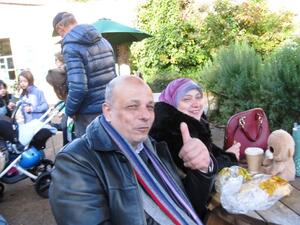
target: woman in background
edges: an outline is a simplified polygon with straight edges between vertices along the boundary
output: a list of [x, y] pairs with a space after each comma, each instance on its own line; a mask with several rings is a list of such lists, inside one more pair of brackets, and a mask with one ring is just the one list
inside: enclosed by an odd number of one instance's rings
[[32, 74], [29, 70], [25, 70], [20, 73], [18, 81], [19, 81], [19, 85], [22, 91], [20, 96], [22, 113], [24, 117], [24, 121], [25, 123], [29, 122], [34, 119], [39, 119], [48, 109], [48, 105], [43, 92], [34, 85], [34, 79]]
[[7, 86], [5, 82], [1, 80], [0, 81], [0, 116], [4, 116], [11, 117], [12, 112], [15, 106], [16, 105], [12, 102], [10, 102], [11, 97], [11, 93], [10, 95], [7, 90]]

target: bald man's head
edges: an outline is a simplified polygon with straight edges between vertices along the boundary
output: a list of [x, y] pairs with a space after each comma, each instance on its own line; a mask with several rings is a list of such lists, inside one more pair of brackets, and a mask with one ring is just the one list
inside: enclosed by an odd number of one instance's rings
[[154, 120], [154, 103], [152, 91], [148, 85], [140, 78], [133, 76], [119, 76], [111, 81], [106, 87], [105, 102], [103, 105], [103, 113], [105, 117], [112, 125], [134, 148], [141, 142], [145, 140]]
[[140, 78], [135, 76], [119, 76], [110, 81], [106, 87], [105, 94], [105, 102], [112, 104], [113, 99], [113, 95], [116, 88], [116, 91], [120, 90], [121, 91], [126, 91], [126, 86], [133, 85], [139, 85], [148, 87], [148, 88], [152, 93], [152, 91], [148, 85]]

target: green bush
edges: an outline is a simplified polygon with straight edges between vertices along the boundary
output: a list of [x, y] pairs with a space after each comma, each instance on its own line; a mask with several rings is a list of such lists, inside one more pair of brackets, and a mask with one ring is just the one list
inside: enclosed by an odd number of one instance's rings
[[[212, 3], [212, 7], [209, 7], [200, 1], [180, 0], [148, 0], [139, 6], [137, 24], [140, 29], [154, 36], [141, 42], [134, 43], [131, 47], [132, 56], [131, 60], [132, 68], [142, 73], [146, 81], [153, 83], [160, 83], [164, 80], [170, 80], [170, 77], [161, 77], [173, 74], [180, 74], [180, 76], [186, 76], [195, 78], [201, 81], [201, 77], [197, 76], [201, 67], [206, 63], [221, 46], [227, 46], [235, 41], [245, 41], [264, 57], [288, 37], [293, 30], [293, 14], [289, 12], [273, 12], [268, 9], [265, 0], [248, 0], [241, 3], [231, 0], [217, 0]], [[154, 82], [155, 79], [160, 81]]]
[[203, 84], [209, 92], [216, 96], [216, 110], [211, 112], [209, 116], [211, 119], [216, 120], [220, 123], [225, 124], [229, 117], [235, 113], [256, 106], [256, 98], [257, 92], [260, 88], [260, 73], [262, 62], [260, 55], [255, 52], [254, 48], [245, 43], [236, 43], [220, 49], [213, 58], [212, 62], [207, 63], [201, 73], [201, 77], [203, 81]]
[[271, 55], [266, 61], [263, 72], [265, 78], [267, 79], [262, 80], [262, 84], [263, 88], [261, 92], [261, 100], [267, 103], [266, 109], [270, 119], [271, 127], [275, 129], [281, 128], [290, 131], [294, 122], [300, 122], [300, 45], [292, 41], [286, 43]]
[[167, 85], [170, 82], [180, 76], [177, 74], [171, 73], [170, 75], [167, 71], [162, 75], [158, 74], [156, 78], [155, 76], [154, 79], [149, 81], [148, 82], [149, 86], [151, 87], [152, 91], [157, 93], [162, 91]]
[[201, 73], [202, 80], [207, 90], [216, 96], [216, 110], [209, 112], [210, 119], [225, 125], [231, 115], [241, 111], [256, 107], [260, 107], [264, 109], [268, 117], [271, 130], [280, 129], [284, 129], [290, 132], [294, 122], [300, 122], [300, 46], [296, 41], [291, 41], [285, 43], [267, 58], [263, 62], [260, 56], [255, 50], [245, 43], [240, 44], [238, 43], [231, 45], [227, 48], [223, 48], [218, 51], [211, 62], [207, 63]]
[[202, 81], [200, 76], [199, 75], [201, 68], [199, 67], [195, 67], [193, 68], [184, 70], [184, 71], [179, 72], [175, 72], [171, 69], [167, 69], [163, 71], [158, 72], [156, 75], [147, 80], [147, 82], [150, 86], [153, 91], [156, 92], [160, 92], [166, 87], [168, 83], [175, 79], [185, 77], [190, 78], [194, 80], [199, 83], [203, 82]]

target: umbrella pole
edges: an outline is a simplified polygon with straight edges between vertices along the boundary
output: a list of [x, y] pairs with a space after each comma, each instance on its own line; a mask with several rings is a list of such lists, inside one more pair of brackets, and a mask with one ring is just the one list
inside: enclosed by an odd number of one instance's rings
[[116, 48], [117, 50], [116, 55], [118, 67], [118, 71], [120, 75], [130, 75], [130, 62], [129, 64], [130, 51], [129, 44], [119, 44], [121, 45], [117, 45]]

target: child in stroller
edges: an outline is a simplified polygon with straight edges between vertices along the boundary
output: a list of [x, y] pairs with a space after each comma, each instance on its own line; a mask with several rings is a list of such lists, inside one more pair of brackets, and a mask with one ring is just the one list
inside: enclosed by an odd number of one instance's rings
[[43, 149], [45, 149], [46, 142], [50, 137], [56, 133], [56, 129], [46, 124], [63, 108], [64, 103], [60, 102], [54, 107], [49, 109], [41, 118], [22, 125], [17, 124], [15, 118], [19, 105], [16, 108], [11, 119], [7, 119], [1, 118], [0, 121], [0, 196], [3, 195], [4, 189], [4, 184], [12, 184], [29, 177], [35, 184], [35, 191], [42, 197], [47, 198], [49, 185], [51, 181], [50, 171], [54, 164], [51, 160], [46, 158]]

